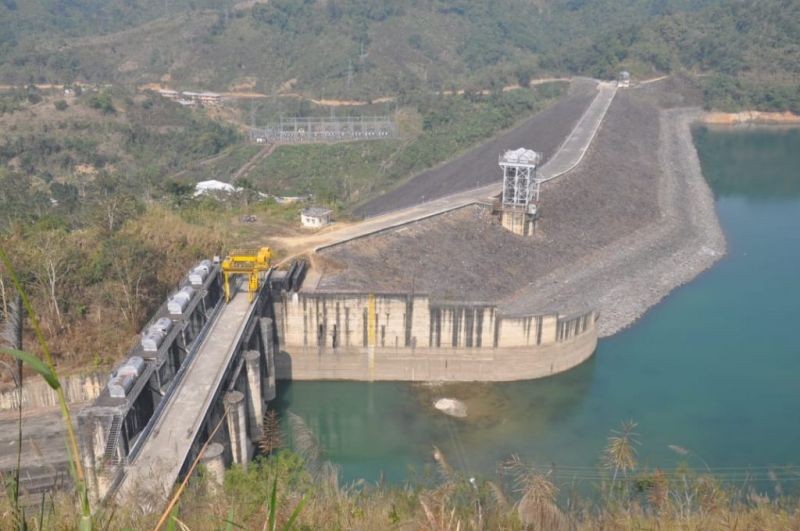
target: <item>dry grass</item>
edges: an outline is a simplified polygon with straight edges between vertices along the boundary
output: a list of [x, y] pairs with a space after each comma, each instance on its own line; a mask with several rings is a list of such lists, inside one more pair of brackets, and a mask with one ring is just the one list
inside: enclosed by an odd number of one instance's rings
[[[468, 478], [451, 469], [438, 480], [403, 486], [386, 486], [359, 482], [345, 486], [332, 484], [309, 472], [296, 454], [280, 453], [269, 458], [253, 462], [246, 473], [237, 467], [228, 472], [224, 489], [213, 488], [203, 474], [193, 479], [181, 500], [178, 518], [188, 529], [199, 531], [222, 529], [228, 520], [245, 529], [261, 529], [268, 516], [268, 499], [273, 479], [277, 477], [277, 521], [279, 529], [303, 498], [307, 499], [296, 524], [299, 529], [425, 529], [439, 531], [504, 529], [567, 530], [761, 530], [800, 529], [800, 503], [797, 498], [771, 498], [757, 494], [750, 488], [734, 488], [706, 475], [679, 477], [662, 473], [633, 475], [624, 482], [632, 486], [627, 495], [608, 502], [594, 495], [566, 504], [549, 474], [518, 459], [512, 459], [501, 467], [503, 475], [497, 482]], [[110, 519], [109, 529], [151, 529], [157, 518], [142, 513], [136, 507], [119, 507], [96, 514], [97, 527]], [[77, 513], [73, 500], [60, 494], [46, 500], [43, 529], [74, 529]], [[0, 499], [0, 522], [9, 515], [10, 508]], [[39, 521], [38, 510], [29, 512], [29, 522], [35, 529]]]

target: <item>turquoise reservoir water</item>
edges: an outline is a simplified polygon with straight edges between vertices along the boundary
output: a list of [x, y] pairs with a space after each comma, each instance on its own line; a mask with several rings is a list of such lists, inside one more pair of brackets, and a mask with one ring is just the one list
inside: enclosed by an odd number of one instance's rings
[[[728, 240], [729, 253], [716, 267], [674, 292], [630, 329], [601, 342], [594, 358], [576, 369], [549, 379], [502, 384], [467, 385], [439, 388], [396, 383], [294, 382], [280, 389], [280, 405], [301, 416], [315, 433], [328, 458], [340, 465], [345, 479], [364, 478], [373, 482], [382, 474], [398, 482], [431, 463], [431, 446], [440, 446], [453, 465], [473, 474], [492, 475], [498, 462], [513, 453], [542, 464], [553, 463], [580, 476], [597, 465], [609, 431], [630, 418], [638, 423], [641, 462], [653, 466], [672, 467], [681, 463], [716, 468], [800, 464], [800, 148], [800, 132], [767, 130], [711, 131], [699, 128], [694, 133], [705, 175], [714, 189], [718, 213]], [[474, 418], [466, 421], [447, 418], [430, 407], [434, 397], [455, 396], [466, 399]], [[677, 455], [670, 445], [684, 447], [689, 453]]]

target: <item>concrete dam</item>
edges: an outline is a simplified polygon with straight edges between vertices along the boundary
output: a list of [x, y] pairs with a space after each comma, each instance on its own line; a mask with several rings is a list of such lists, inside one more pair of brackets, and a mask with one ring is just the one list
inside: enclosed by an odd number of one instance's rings
[[429, 381], [500, 381], [539, 378], [569, 369], [590, 357], [596, 346], [596, 313], [591, 311], [569, 316], [554, 314], [530, 315], [503, 315], [495, 305], [467, 302], [434, 302], [425, 294], [315, 293], [301, 291], [284, 293], [274, 304], [280, 351], [275, 360], [277, 378], [306, 380], [325, 379]]
[[[89, 488], [95, 499], [151, 500], [155, 507], [164, 502], [175, 482], [186, 475], [192, 463], [201, 458], [216, 476], [230, 463], [247, 464], [254, 454], [270, 399], [275, 397], [276, 379], [330, 379], [436, 381], [509, 380], [541, 377], [570, 368], [591, 356], [597, 343], [595, 311], [576, 315], [504, 315], [492, 304], [434, 302], [425, 294], [357, 293], [322, 294], [305, 291], [306, 262], [294, 262], [288, 271], [269, 270], [263, 276], [252, 303], [236, 284], [231, 302], [225, 303], [219, 262], [203, 261], [155, 315], [126, 359], [114, 370], [98, 398], [78, 416], [78, 431]], [[205, 274], [192, 278], [198, 268]]]

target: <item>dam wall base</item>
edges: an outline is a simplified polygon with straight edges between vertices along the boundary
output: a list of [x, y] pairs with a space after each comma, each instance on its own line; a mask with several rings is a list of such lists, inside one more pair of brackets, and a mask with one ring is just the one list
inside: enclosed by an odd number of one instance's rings
[[596, 311], [570, 316], [553, 314], [514, 316], [501, 315], [494, 305], [478, 303], [435, 303], [423, 294], [372, 294], [308, 293], [283, 293], [282, 299], [275, 302], [280, 352], [275, 355], [275, 374], [278, 379], [309, 380], [484, 381], [510, 381], [544, 377], [575, 367], [591, 356], [597, 345]]
[[572, 341], [535, 348], [416, 349], [343, 349], [320, 352], [315, 349], [294, 348], [289, 352], [283, 351], [275, 357], [277, 378], [284, 380], [324, 380], [461, 382], [470, 381], [510, 381], [534, 379], [550, 376], [573, 368], [590, 358], [596, 348], [597, 342], [596, 334], [585, 334]]

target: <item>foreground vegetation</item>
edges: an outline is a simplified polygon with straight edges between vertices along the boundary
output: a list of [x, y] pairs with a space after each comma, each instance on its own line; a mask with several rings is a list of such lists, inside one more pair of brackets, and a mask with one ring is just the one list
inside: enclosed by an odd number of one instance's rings
[[[451, 467], [443, 453], [434, 447], [432, 463], [402, 486], [360, 481], [340, 486], [337, 468], [324, 460], [313, 436], [298, 417], [288, 414], [296, 451], [278, 449], [282, 437], [272, 432], [261, 445], [270, 449], [244, 469], [236, 465], [226, 473], [222, 486], [212, 474], [199, 468], [175, 508], [161, 517], [174, 529], [208, 530], [217, 529], [379, 529], [383, 528], [449, 530], [529, 529], [552, 530], [585, 529], [633, 530], [638, 529], [788, 529], [800, 526], [800, 499], [784, 495], [778, 475], [768, 483], [773, 495], [758, 492], [755, 482], [726, 483], [711, 472], [697, 472], [685, 466], [670, 470], [639, 470], [636, 457], [637, 437], [632, 422], [613, 432], [595, 473], [598, 479], [590, 484], [587, 480], [556, 481], [555, 468], [534, 466], [514, 456], [499, 464], [496, 478], [472, 478]], [[27, 519], [29, 526], [50, 529], [74, 529], [80, 516], [68, 492], [49, 497]], [[160, 516], [131, 504], [97, 509], [94, 516], [95, 526], [111, 529], [154, 529]], [[14, 512], [6, 500], [0, 511], [7, 517]]]

